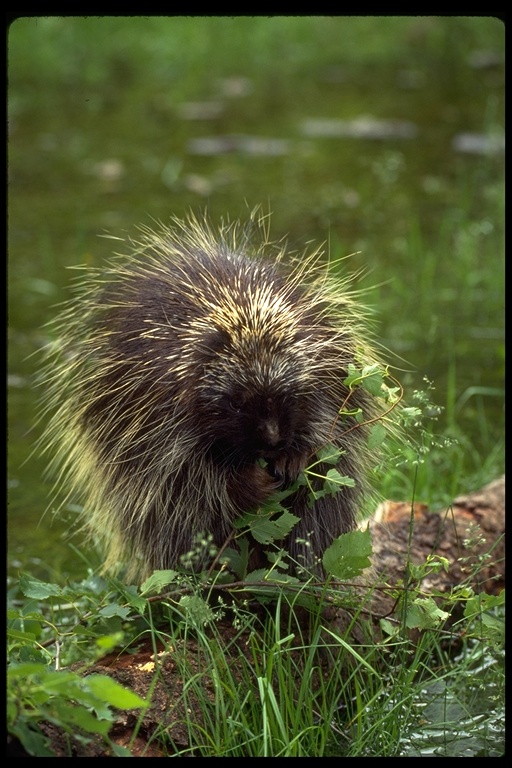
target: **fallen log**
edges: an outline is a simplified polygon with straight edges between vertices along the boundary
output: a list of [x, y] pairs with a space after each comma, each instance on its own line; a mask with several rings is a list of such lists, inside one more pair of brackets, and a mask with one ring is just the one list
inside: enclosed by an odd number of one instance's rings
[[407, 563], [419, 564], [424, 562], [429, 555], [439, 555], [446, 558], [450, 564], [449, 570], [440, 572], [428, 577], [428, 581], [423, 584], [424, 590], [446, 592], [465, 581], [477, 592], [483, 591], [490, 594], [498, 594], [504, 586], [505, 568], [505, 478], [501, 477], [475, 493], [459, 496], [445, 509], [431, 510], [424, 504], [387, 501], [380, 505], [370, 523], [372, 533], [373, 561], [376, 572], [389, 583], [395, 583], [404, 578]]

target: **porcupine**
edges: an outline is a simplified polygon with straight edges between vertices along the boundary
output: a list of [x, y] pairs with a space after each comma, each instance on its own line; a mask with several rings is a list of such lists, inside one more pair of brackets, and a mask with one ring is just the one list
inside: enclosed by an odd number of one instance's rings
[[367, 420], [376, 414], [374, 397], [361, 387], [350, 394], [344, 382], [350, 363], [375, 362], [366, 315], [356, 299], [348, 278], [333, 278], [323, 262], [321, 248], [304, 257], [288, 257], [286, 245], [269, 243], [262, 220], [256, 223], [258, 237], [253, 242], [252, 225], [224, 224], [216, 232], [207, 221], [191, 216], [155, 230], [144, 226], [128, 257], [115, 256], [103, 270], [91, 270], [55, 323], [60, 336], [48, 368], [46, 400], [56, 411], [49, 426], [49, 442], [55, 449], [60, 483], [67, 481], [70, 495], [83, 493], [85, 527], [103, 541], [106, 570], [128, 560], [131, 574], [145, 575], [155, 569], [176, 567], [200, 532], [210, 533], [218, 547], [233, 533], [233, 522], [244, 512], [257, 510], [277, 490], [289, 487], [326, 443], [343, 449], [336, 469], [356, 482], [309, 505], [304, 486], [283, 502], [299, 519], [284, 545], [296, 562], [311, 566], [335, 537], [354, 528], [366, 485], [369, 457], [366, 428], [338, 415], [348, 396], [351, 411], [360, 408]]

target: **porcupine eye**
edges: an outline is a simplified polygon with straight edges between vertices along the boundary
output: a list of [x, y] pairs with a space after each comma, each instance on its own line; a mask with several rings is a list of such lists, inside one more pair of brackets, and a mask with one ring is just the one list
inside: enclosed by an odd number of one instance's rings
[[226, 437], [230, 437], [233, 443], [243, 454], [246, 460], [251, 462], [259, 458], [264, 458], [271, 452], [275, 452], [280, 443], [280, 433], [281, 429], [276, 408], [269, 399], [258, 395], [249, 395], [246, 391], [235, 389], [224, 400], [224, 406], [223, 427]]
[[246, 400], [239, 394], [235, 394], [230, 397], [228, 403], [230, 409], [235, 413], [239, 413], [243, 410]]

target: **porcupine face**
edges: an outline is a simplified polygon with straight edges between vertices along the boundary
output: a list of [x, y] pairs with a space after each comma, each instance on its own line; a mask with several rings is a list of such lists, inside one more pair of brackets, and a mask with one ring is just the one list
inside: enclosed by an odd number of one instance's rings
[[313, 405], [306, 389], [301, 384], [301, 362], [292, 345], [282, 350], [272, 339], [271, 331], [262, 334], [260, 328], [252, 332], [246, 328], [243, 344], [239, 339], [219, 330], [209, 334], [206, 353], [203, 358], [202, 388], [199, 397], [199, 406], [212, 460], [229, 470], [242, 471], [258, 464], [266, 467], [267, 480], [271, 479], [275, 487], [284, 487], [293, 482], [304, 467], [314, 444], [311, 416]]
[[285, 477], [287, 462], [302, 441], [302, 433], [304, 429], [295, 398], [290, 394], [263, 392], [252, 394], [238, 387], [233, 387], [229, 393], [221, 399], [216, 410], [216, 437], [212, 449], [217, 460], [228, 463], [236, 467], [255, 463], [259, 460], [266, 462], [269, 474], [280, 483], [285, 483], [294, 478]]
[[[180, 305], [182, 309], [189, 302], [189, 310], [185, 322], [177, 323], [174, 308], [166, 308], [166, 318], [173, 318], [173, 325], [182, 341], [182, 351], [171, 375], [179, 379], [180, 398], [195, 435], [200, 435], [202, 448], [213, 461], [229, 472], [243, 471], [261, 460], [266, 463], [268, 475], [277, 485], [294, 479], [298, 472], [297, 454], [304, 455], [307, 429], [304, 391], [297, 382], [304, 378], [304, 367], [297, 343], [301, 330], [292, 327], [288, 314], [300, 298], [287, 288], [286, 283], [275, 269], [231, 253], [228, 258], [217, 255], [214, 259], [202, 254], [194, 274], [194, 289], [182, 291]], [[204, 297], [198, 306], [196, 299], [198, 294]]]

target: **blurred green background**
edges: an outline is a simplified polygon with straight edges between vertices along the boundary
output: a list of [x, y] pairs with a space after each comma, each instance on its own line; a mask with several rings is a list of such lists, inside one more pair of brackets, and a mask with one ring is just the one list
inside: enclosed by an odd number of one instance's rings
[[[48, 340], [44, 324], [55, 315], [55, 305], [69, 297], [70, 265], [103, 263], [117, 244], [98, 235], [136, 235], [135, 225], [207, 208], [212, 220], [245, 218], [255, 205], [272, 212], [271, 235], [276, 240], [287, 234], [294, 250], [324, 241], [333, 257], [353, 253], [349, 268], [368, 272], [360, 285], [372, 287], [368, 300], [376, 308], [379, 340], [406, 362], [396, 360], [408, 398], [429, 379], [435, 386], [431, 397], [445, 409], [435, 427], [440, 435], [458, 439], [448, 448], [431, 451], [435, 480], [421, 489], [425, 500], [434, 504], [489, 480], [503, 470], [504, 182], [504, 25], [493, 17], [49, 17], [17, 19], [8, 30], [8, 263], [9, 563], [12, 568], [73, 570], [75, 556], [66, 543], [67, 520], [53, 521], [47, 509], [50, 486], [42, 477], [47, 460], [33, 445], [43, 426], [37, 419], [37, 352]], [[412, 469], [395, 491], [405, 497], [411, 491]]]

